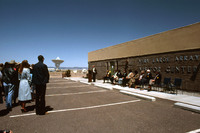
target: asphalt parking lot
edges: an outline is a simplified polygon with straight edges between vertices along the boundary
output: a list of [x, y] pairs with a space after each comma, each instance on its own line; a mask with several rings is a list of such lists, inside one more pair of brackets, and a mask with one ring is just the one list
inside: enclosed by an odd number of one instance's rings
[[158, 99], [154, 102], [144, 100], [130, 96], [122, 94], [117, 91], [106, 90], [92, 85], [88, 85], [78, 82], [76, 82], [59, 78], [52, 78], [47, 86], [46, 99], [46, 106], [50, 106], [54, 109], [49, 111], [47, 115], [41, 116], [35, 115], [34, 102], [26, 104], [29, 112], [25, 113], [21, 113], [20, 106], [14, 107], [12, 111], [8, 113], [4, 113], [5, 103], [0, 105], [0, 111], [1, 115], [0, 124], [0, 129], [11, 129], [15, 133], [183, 133], [195, 130], [200, 128], [200, 114], [174, 107], [174, 102], [167, 100]]

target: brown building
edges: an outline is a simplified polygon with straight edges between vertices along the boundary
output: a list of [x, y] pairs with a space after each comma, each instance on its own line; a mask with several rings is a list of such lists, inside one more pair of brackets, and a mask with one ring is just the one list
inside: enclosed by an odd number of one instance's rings
[[179, 28], [146, 37], [131, 41], [109, 47], [94, 51], [88, 53], [88, 68], [91, 69], [94, 64], [98, 70], [97, 78], [100, 79], [105, 75], [107, 69], [112, 71], [117, 70], [122, 70], [126, 69], [139, 70], [137, 71], [151, 69], [153, 76], [158, 69], [161, 73], [164, 80], [165, 77], [171, 77], [172, 81], [176, 78], [181, 78], [182, 82], [181, 89], [192, 91], [200, 91], [200, 39], [200, 23], [196, 23], [194, 24]]

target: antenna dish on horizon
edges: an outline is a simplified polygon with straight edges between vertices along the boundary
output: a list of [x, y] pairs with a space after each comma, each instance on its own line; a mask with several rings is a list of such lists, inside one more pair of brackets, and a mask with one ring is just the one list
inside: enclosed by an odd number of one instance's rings
[[64, 62], [64, 60], [61, 60], [58, 56], [57, 58], [52, 60], [55, 64], [56, 70], [58, 70], [60, 66], [60, 64]]

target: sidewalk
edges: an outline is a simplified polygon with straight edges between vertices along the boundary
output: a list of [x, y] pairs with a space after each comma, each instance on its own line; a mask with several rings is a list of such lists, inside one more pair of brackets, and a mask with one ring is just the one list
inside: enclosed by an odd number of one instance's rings
[[185, 109], [200, 113], [200, 96], [198, 96], [198, 94], [195, 96], [193, 96], [189, 93], [177, 94], [170, 94], [162, 92], [154, 91], [150, 91], [137, 89], [125, 87], [122, 87], [118, 85], [113, 85], [109, 83], [103, 83], [103, 80], [96, 80], [96, 82], [92, 82], [88, 83], [88, 79], [86, 79], [78, 77], [72, 77], [68, 78], [64, 78], [66, 79], [87, 84], [89, 84], [107, 89], [112, 90], [118, 90], [122, 93], [124, 93], [130, 95], [134, 95], [134, 96], [149, 100], [154, 101], [156, 101], [156, 97], [157, 98], [165, 99], [177, 102], [174, 105], [182, 108]]

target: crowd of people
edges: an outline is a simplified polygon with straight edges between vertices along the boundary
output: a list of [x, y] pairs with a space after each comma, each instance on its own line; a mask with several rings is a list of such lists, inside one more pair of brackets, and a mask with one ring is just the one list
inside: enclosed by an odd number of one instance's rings
[[144, 89], [145, 84], [146, 85], [148, 86], [148, 90], [151, 91], [151, 87], [153, 84], [160, 85], [161, 83], [162, 77], [160, 72], [158, 70], [156, 73], [155, 77], [153, 77], [151, 71], [149, 69], [145, 71], [143, 70], [139, 73], [136, 69], [134, 72], [131, 70], [130, 69], [128, 74], [124, 69], [123, 73], [122, 74], [120, 70], [115, 70], [115, 72], [112, 76], [111, 73], [111, 71], [107, 70], [105, 77], [103, 77], [105, 83], [106, 80], [110, 80], [112, 84], [119, 84], [123, 86], [128, 86], [130, 88], [135, 87], [133, 88], [138, 88], [136, 87], [140, 86], [140, 89]]
[[17, 105], [20, 104], [21, 106], [21, 111], [23, 112], [27, 112], [26, 103], [28, 103], [35, 100], [34, 99], [35, 97], [36, 107], [36, 114], [39, 115], [43, 115], [46, 113], [45, 106], [45, 101], [46, 85], [49, 81], [49, 73], [47, 67], [43, 62], [45, 58], [41, 55], [39, 55], [38, 58], [38, 63], [31, 65], [29, 64], [27, 60], [24, 60], [20, 63], [16, 63], [13, 59], [9, 62], [1, 63], [0, 66], [0, 101], [1, 105], [5, 100], [7, 112], [8, 111], [12, 111], [12, 109], [13, 105]]

